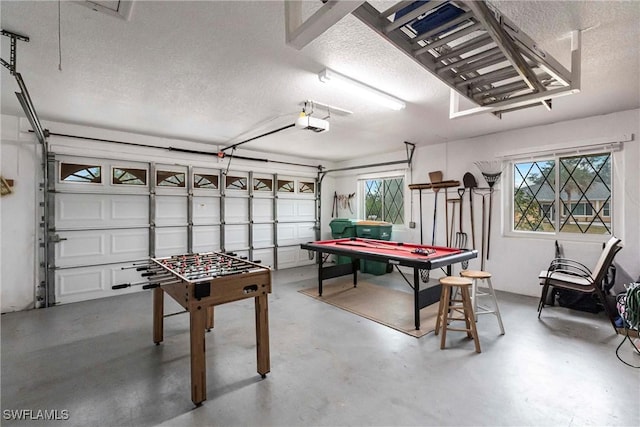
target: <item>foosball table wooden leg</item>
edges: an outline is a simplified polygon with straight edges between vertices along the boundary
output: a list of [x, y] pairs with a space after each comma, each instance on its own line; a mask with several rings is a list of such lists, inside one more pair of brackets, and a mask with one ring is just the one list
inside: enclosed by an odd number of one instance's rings
[[268, 311], [268, 297], [266, 293], [255, 298], [256, 330], [257, 363], [257, 371], [264, 379], [269, 371], [270, 373], [270, 361], [269, 338]]
[[207, 320], [207, 311], [205, 307], [197, 306], [190, 309], [190, 346], [191, 368], [191, 378], [192, 400], [195, 405], [200, 405], [206, 398], [206, 370], [205, 347], [205, 331]]
[[153, 290], [153, 341], [156, 345], [160, 344], [163, 340], [163, 322], [164, 314], [163, 316], [164, 302], [164, 292], [162, 288], [158, 287]]
[[207, 307], [207, 322], [206, 327], [208, 333], [214, 326], [214, 306], [209, 306], [211, 307]]

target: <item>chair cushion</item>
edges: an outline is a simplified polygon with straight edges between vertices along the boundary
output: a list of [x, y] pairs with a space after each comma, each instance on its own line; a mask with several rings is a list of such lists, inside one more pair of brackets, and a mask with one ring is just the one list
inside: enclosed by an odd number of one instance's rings
[[[549, 284], [554, 286], [577, 289], [585, 291], [592, 287], [592, 282], [589, 278], [556, 272], [552, 272], [549, 279]], [[541, 271], [539, 275], [540, 285], [544, 285], [548, 275], [548, 271]]]

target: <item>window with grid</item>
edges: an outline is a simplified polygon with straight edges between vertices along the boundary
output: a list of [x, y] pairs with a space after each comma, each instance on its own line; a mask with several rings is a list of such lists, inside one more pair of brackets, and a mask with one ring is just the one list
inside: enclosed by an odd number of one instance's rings
[[391, 178], [362, 180], [364, 199], [364, 218], [368, 219], [385, 221], [394, 224], [404, 224], [404, 177], [393, 177]]
[[557, 157], [551, 159], [525, 162], [517, 162], [513, 164], [513, 231], [519, 231], [576, 233], [583, 234], [611, 234], [612, 198], [612, 166], [611, 153], [598, 153], [600, 154]]

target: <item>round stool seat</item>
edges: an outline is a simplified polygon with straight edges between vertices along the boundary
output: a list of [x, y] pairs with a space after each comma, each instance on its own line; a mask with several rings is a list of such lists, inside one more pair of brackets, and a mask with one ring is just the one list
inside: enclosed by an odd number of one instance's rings
[[439, 279], [439, 281], [441, 285], [453, 286], [470, 286], [473, 284], [472, 280], [467, 278], [455, 276], [447, 276]]
[[463, 277], [475, 279], [484, 279], [491, 278], [491, 273], [485, 271], [473, 270], [464, 270], [459, 273]]

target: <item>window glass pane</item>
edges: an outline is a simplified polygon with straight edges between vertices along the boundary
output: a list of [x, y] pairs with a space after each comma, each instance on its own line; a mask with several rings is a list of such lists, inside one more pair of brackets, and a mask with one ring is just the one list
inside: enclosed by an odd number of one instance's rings
[[365, 215], [366, 219], [386, 221], [395, 224], [404, 224], [404, 182], [403, 178], [390, 178], [388, 179], [375, 179], [365, 180], [363, 184], [365, 197], [364, 203]]
[[218, 175], [202, 174], [194, 173], [194, 188], [218, 189], [219, 178]]
[[599, 234], [610, 234], [610, 216], [605, 216], [601, 209], [611, 198], [611, 158], [610, 153], [584, 156], [576, 156], [560, 158], [559, 162], [560, 168], [559, 172], [560, 176], [559, 189], [560, 203], [570, 208], [563, 210], [564, 215], [560, 219], [560, 231], [565, 232]]
[[384, 220], [396, 224], [404, 224], [404, 207], [403, 178], [396, 178], [394, 179], [389, 179], [384, 181], [383, 190], [384, 188]]
[[[554, 160], [514, 163], [513, 176], [513, 218], [514, 230], [602, 234], [611, 234], [611, 153], [593, 155], [560, 157]], [[555, 206], [557, 197], [560, 206]], [[560, 180], [555, 182], [557, 174]]]
[[114, 167], [112, 170], [112, 183], [118, 185], [147, 185], [147, 171], [144, 169], [120, 168]]
[[273, 189], [273, 179], [269, 178], [254, 178], [254, 182], [253, 187], [254, 191], [266, 191], [271, 192]]
[[518, 163], [514, 164], [513, 177], [514, 198], [513, 205], [514, 210], [513, 215], [514, 230], [523, 231], [541, 231], [546, 232], [555, 231], [555, 162], [551, 160], [543, 161]]
[[295, 192], [295, 190], [294, 181], [288, 180], [278, 180], [278, 192]]
[[382, 220], [382, 180], [365, 180], [365, 218], [372, 220]]
[[157, 186], [174, 187], [185, 187], [185, 173], [181, 172], [169, 171], [164, 171], [158, 170], [156, 174], [156, 178]]
[[60, 177], [61, 181], [67, 182], [90, 183], [101, 183], [101, 166], [93, 165], [80, 164], [64, 163], [60, 163]]
[[299, 193], [311, 193], [311, 194], [315, 193], [315, 183], [313, 182], [301, 182], [303, 181], [299, 182]]
[[247, 177], [236, 176], [232, 176], [228, 175], [225, 179], [225, 188], [233, 190], [247, 190]]

